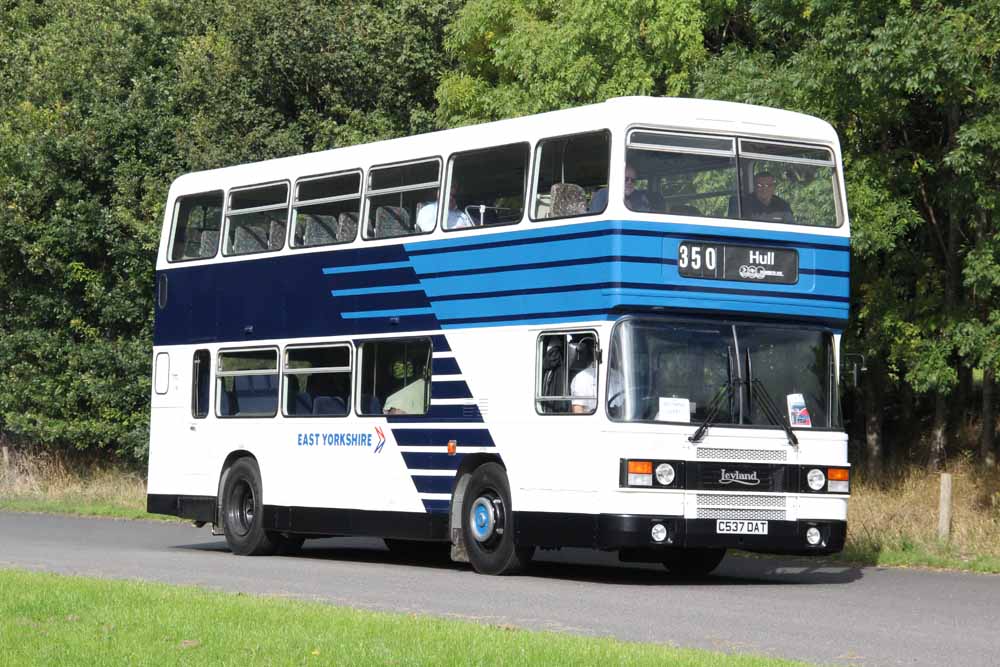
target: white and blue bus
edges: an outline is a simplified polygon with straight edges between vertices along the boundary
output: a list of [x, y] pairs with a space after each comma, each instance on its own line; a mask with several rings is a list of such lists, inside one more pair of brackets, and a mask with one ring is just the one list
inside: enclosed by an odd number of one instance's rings
[[147, 509], [213, 525], [236, 554], [267, 554], [299, 547], [307, 537], [378, 535], [393, 548], [417, 548], [436, 542], [479, 572], [499, 575], [524, 568], [536, 548], [581, 547], [617, 551], [624, 561], [661, 562], [677, 573], [712, 571], [729, 548], [772, 553], [827, 554], [843, 549], [851, 477], [838, 397], [839, 345], [849, 306], [849, 228], [838, 138], [828, 123], [799, 113], [731, 103], [682, 99], [619, 98], [591, 106], [184, 175], [170, 186], [158, 255]]

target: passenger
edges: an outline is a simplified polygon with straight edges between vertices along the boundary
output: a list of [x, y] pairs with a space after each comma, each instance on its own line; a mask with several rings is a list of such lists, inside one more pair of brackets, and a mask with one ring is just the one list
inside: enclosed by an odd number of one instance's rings
[[[635, 211], [652, 211], [653, 209], [648, 199], [645, 191], [636, 189], [635, 184], [638, 179], [638, 171], [632, 164], [627, 164], [625, 170], [624, 186], [625, 196], [624, 200], [628, 208]], [[589, 212], [599, 212], [606, 208], [608, 200], [608, 188], [602, 188], [594, 194], [589, 207]]]
[[[742, 196], [742, 214], [745, 219], [761, 220], [776, 222], [795, 222], [790, 206], [786, 201], [774, 194], [776, 182], [775, 177], [767, 172], [760, 172], [754, 178], [755, 188], [753, 196]], [[730, 217], [735, 217], [732, 211]]]
[[[473, 223], [470, 217], [463, 211], [459, 210], [456, 201], [456, 193], [453, 187], [449, 195], [449, 207], [447, 219], [443, 222], [443, 228], [448, 230], [472, 227]], [[422, 232], [429, 232], [433, 230], [436, 222], [438, 204], [436, 200], [424, 204], [420, 209], [417, 216], [417, 229]]]

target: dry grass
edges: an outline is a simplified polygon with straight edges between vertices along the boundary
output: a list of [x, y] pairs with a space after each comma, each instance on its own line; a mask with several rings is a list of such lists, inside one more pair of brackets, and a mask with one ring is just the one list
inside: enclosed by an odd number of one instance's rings
[[865, 479], [863, 475], [854, 480], [849, 515], [849, 537], [844, 556], [862, 561], [883, 564], [916, 564], [993, 571], [1000, 571], [1000, 469], [984, 469], [966, 458], [952, 463], [947, 471], [953, 475], [951, 543], [941, 543], [937, 536], [940, 475], [915, 466], [879, 479]]
[[92, 464], [86, 465], [71, 463], [61, 456], [49, 454], [26, 455], [11, 450], [7, 461], [0, 459], [0, 508], [27, 511], [50, 511], [75, 514], [113, 516], [127, 518], [148, 517], [145, 511], [146, 499], [145, 481], [139, 474], [118, 468]]

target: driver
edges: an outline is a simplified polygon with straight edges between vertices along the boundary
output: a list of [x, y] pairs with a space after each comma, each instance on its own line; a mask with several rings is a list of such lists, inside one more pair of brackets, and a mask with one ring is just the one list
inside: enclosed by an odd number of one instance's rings
[[[573, 399], [571, 406], [572, 413], [581, 414], [593, 412], [596, 408], [597, 384], [597, 363], [593, 340], [585, 337], [581, 342], [578, 349], [581, 356], [588, 355], [590, 360], [589, 365], [578, 372], [571, 381], [570, 392]], [[608, 385], [608, 394], [611, 399], [609, 409], [613, 412], [620, 410], [622, 402], [622, 384], [620, 371], [612, 368], [609, 372]]]

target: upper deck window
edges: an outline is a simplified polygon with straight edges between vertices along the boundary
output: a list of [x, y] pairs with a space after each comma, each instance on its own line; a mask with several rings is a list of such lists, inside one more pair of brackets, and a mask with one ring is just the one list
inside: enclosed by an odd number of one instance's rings
[[[449, 203], [447, 216], [442, 222], [442, 226], [446, 231], [466, 228], [513, 224], [519, 222], [523, 217], [529, 158], [529, 144], [521, 143], [456, 154], [451, 159], [450, 166]], [[422, 209], [419, 215], [436, 217], [437, 206], [432, 209]]]
[[170, 256], [170, 261], [181, 261], [212, 258], [216, 255], [218, 249], [223, 207], [223, 191], [215, 191], [206, 193], [178, 197], [175, 203], [173, 221], [173, 232]]
[[735, 140], [728, 138], [649, 132], [634, 132], [630, 135], [625, 178], [632, 177], [636, 179], [631, 185], [635, 189], [629, 192], [629, 183], [625, 184], [626, 204], [631, 210], [693, 216], [729, 217], [729, 203], [735, 200], [737, 192], [737, 178]]
[[600, 213], [607, 205], [607, 190], [610, 160], [610, 132], [601, 131], [543, 140], [539, 142], [536, 152], [535, 196], [532, 216], [533, 220], [569, 217]]
[[630, 210], [677, 215], [727, 218], [831, 227], [840, 225], [835, 192], [835, 164], [831, 151], [827, 148], [765, 141], [637, 130], [629, 134], [626, 169], [625, 202]]
[[372, 169], [369, 174], [369, 188], [367, 196], [367, 214], [364, 232], [364, 239], [381, 239], [427, 233], [434, 230], [434, 216], [419, 216], [420, 210], [425, 206], [436, 203], [439, 197], [440, 175], [440, 160], [434, 159], [400, 165]]
[[361, 176], [360, 171], [351, 173], [300, 180], [296, 185], [292, 219], [292, 237], [291, 244], [293, 248], [310, 247], [351, 242], [356, 238], [359, 217]]
[[284, 242], [288, 213], [288, 183], [277, 183], [268, 185], [231, 191], [227, 219], [227, 232], [224, 254], [228, 256], [248, 254], [279, 250], [284, 246]]

